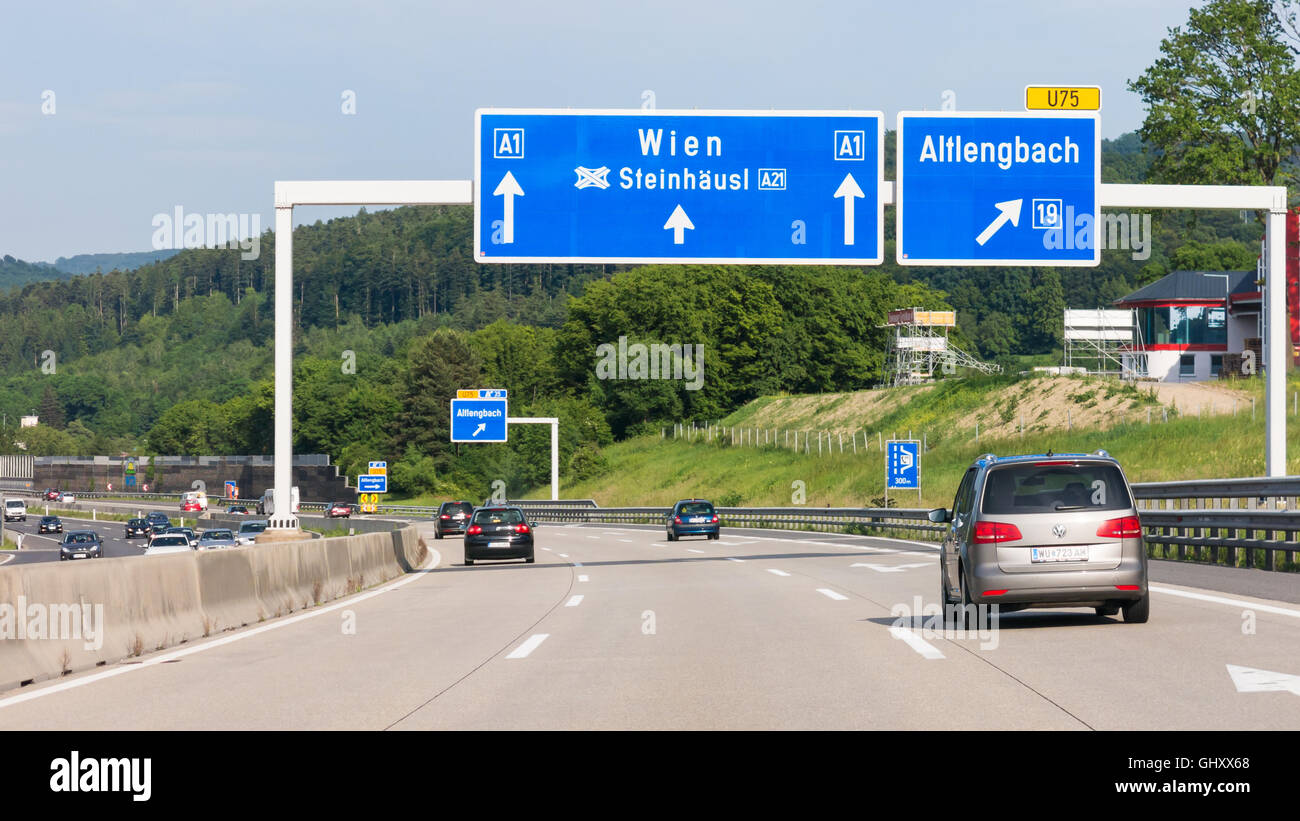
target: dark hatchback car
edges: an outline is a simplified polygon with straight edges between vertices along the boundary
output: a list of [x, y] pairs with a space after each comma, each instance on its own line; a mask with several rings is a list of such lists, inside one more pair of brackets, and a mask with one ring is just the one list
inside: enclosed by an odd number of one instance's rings
[[102, 542], [98, 534], [92, 531], [72, 531], [64, 534], [60, 547], [60, 561], [84, 558], [103, 558]]
[[533, 528], [519, 507], [485, 507], [474, 510], [465, 531], [464, 544], [465, 565], [472, 565], [475, 560], [490, 560], [523, 558], [528, 563], [534, 563], [534, 545]]
[[158, 535], [162, 533], [172, 526], [170, 519], [165, 513], [155, 511], [147, 514], [146, 520], [150, 527], [150, 535]]
[[125, 524], [125, 534], [124, 538], [129, 539], [139, 537], [148, 538], [151, 534], [151, 526], [148, 520], [140, 518], [131, 518]]
[[678, 501], [666, 521], [667, 541], [674, 541], [686, 535], [702, 535], [711, 540], [717, 540], [720, 535], [719, 515], [711, 502], [696, 499]]
[[38, 533], [63, 533], [64, 529], [60, 518], [56, 516], [42, 516], [39, 523], [38, 529]]
[[443, 502], [435, 516], [435, 539], [441, 539], [448, 534], [464, 534], [474, 507], [471, 503], [464, 501], [457, 501], [453, 502]]

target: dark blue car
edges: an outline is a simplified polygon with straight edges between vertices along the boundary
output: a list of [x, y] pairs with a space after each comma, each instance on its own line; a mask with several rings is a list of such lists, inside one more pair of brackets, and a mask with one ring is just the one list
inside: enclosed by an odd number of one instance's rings
[[704, 536], [712, 540], [718, 539], [720, 535], [719, 515], [710, 501], [694, 499], [678, 501], [666, 521], [667, 541], [674, 541], [683, 536], [694, 535]]

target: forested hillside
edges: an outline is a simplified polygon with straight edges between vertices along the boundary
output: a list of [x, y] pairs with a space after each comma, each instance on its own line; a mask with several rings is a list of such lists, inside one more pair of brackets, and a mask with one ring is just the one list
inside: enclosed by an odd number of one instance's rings
[[[447, 443], [447, 398], [454, 388], [477, 385], [509, 388], [512, 413], [561, 416], [565, 473], [585, 477], [601, 472], [603, 444], [668, 421], [718, 419], [761, 394], [854, 390], [878, 384], [884, 371], [886, 311], [911, 305], [958, 310], [958, 343], [989, 359], [1059, 351], [1061, 308], [1100, 306], [1175, 268], [1232, 269], [1254, 267], [1260, 227], [1251, 214], [1157, 215], [1148, 258], [1134, 260], [1132, 250], [1107, 251], [1096, 269], [899, 268], [887, 243], [886, 264], [873, 269], [699, 266], [478, 265], [471, 258], [472, 211], [467, 207], [412, 207], [320, 222], [295, 230], [296, 448], [330, 453], [351, 472], [368, 458], [389, 458], [398, 489], [479, 489], [492, 477], [518, 487], [545, 481], [545, 430], [512, 432], [510, 445], [456, 449]], [[258, 260], [241, 260], [239, 251], [188, 250], [144, 267], [25, 284], [0, 294], [0, 410], [9, 419], [36, 410], [46, 424], [22, 434], [30, 453], [259, 453], [270, 447], [273, 233], [265, 233]], [[597, 351], [624, 343], [701, 345], [704, 377], [694, 391], [681, 380], [600, 379]], [[1134, 135], [1104, 144], [1106, 181], [1141, 181], [1149, 160]], [[22, 274], [44, 269], [9, 258], [4, 270]]]

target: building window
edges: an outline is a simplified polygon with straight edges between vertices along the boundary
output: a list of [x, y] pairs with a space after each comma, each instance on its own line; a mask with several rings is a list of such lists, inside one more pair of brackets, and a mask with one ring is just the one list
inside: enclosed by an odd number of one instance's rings
[[1144, 344], [1206, 345], [1227, 345], [1226, 319], [1226, 309], [1222, 307], [1202, 306], [1162, 306], [1138, 309], [1138, 320]]
[[1180, 378], [1191, 377], [1195, 378], [1195, 355], [1185, 354], [1180, 357], [1179, 374]]
[[1211, 376], [1216, 378], [1220, 376], [1222, 368], [1223, 356], [1220, 354], [1212, 354], [1210, 358], [1210, 368]]

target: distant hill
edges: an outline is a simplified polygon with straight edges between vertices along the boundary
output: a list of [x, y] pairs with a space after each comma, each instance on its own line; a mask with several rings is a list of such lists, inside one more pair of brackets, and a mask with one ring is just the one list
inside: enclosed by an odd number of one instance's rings
[[[179, 253], [179, 249], [134, 252], [82, 254], [69, 257], [60, 257], [54, 262], [52, 267], [70, 274], [93, 274], [98, 269], [105, 273], [114, 270], [133, 270], [152, 263], [167, 259]], [[47, 263], [37, 263], [43, 265]]]
[[67, 280], [73, 277], [72, 273], [58, 268], [47, 263], [29, 263], [7, 254], [0, 258], [0, 291], [24, 285], [32, 282], [54, 280]]

